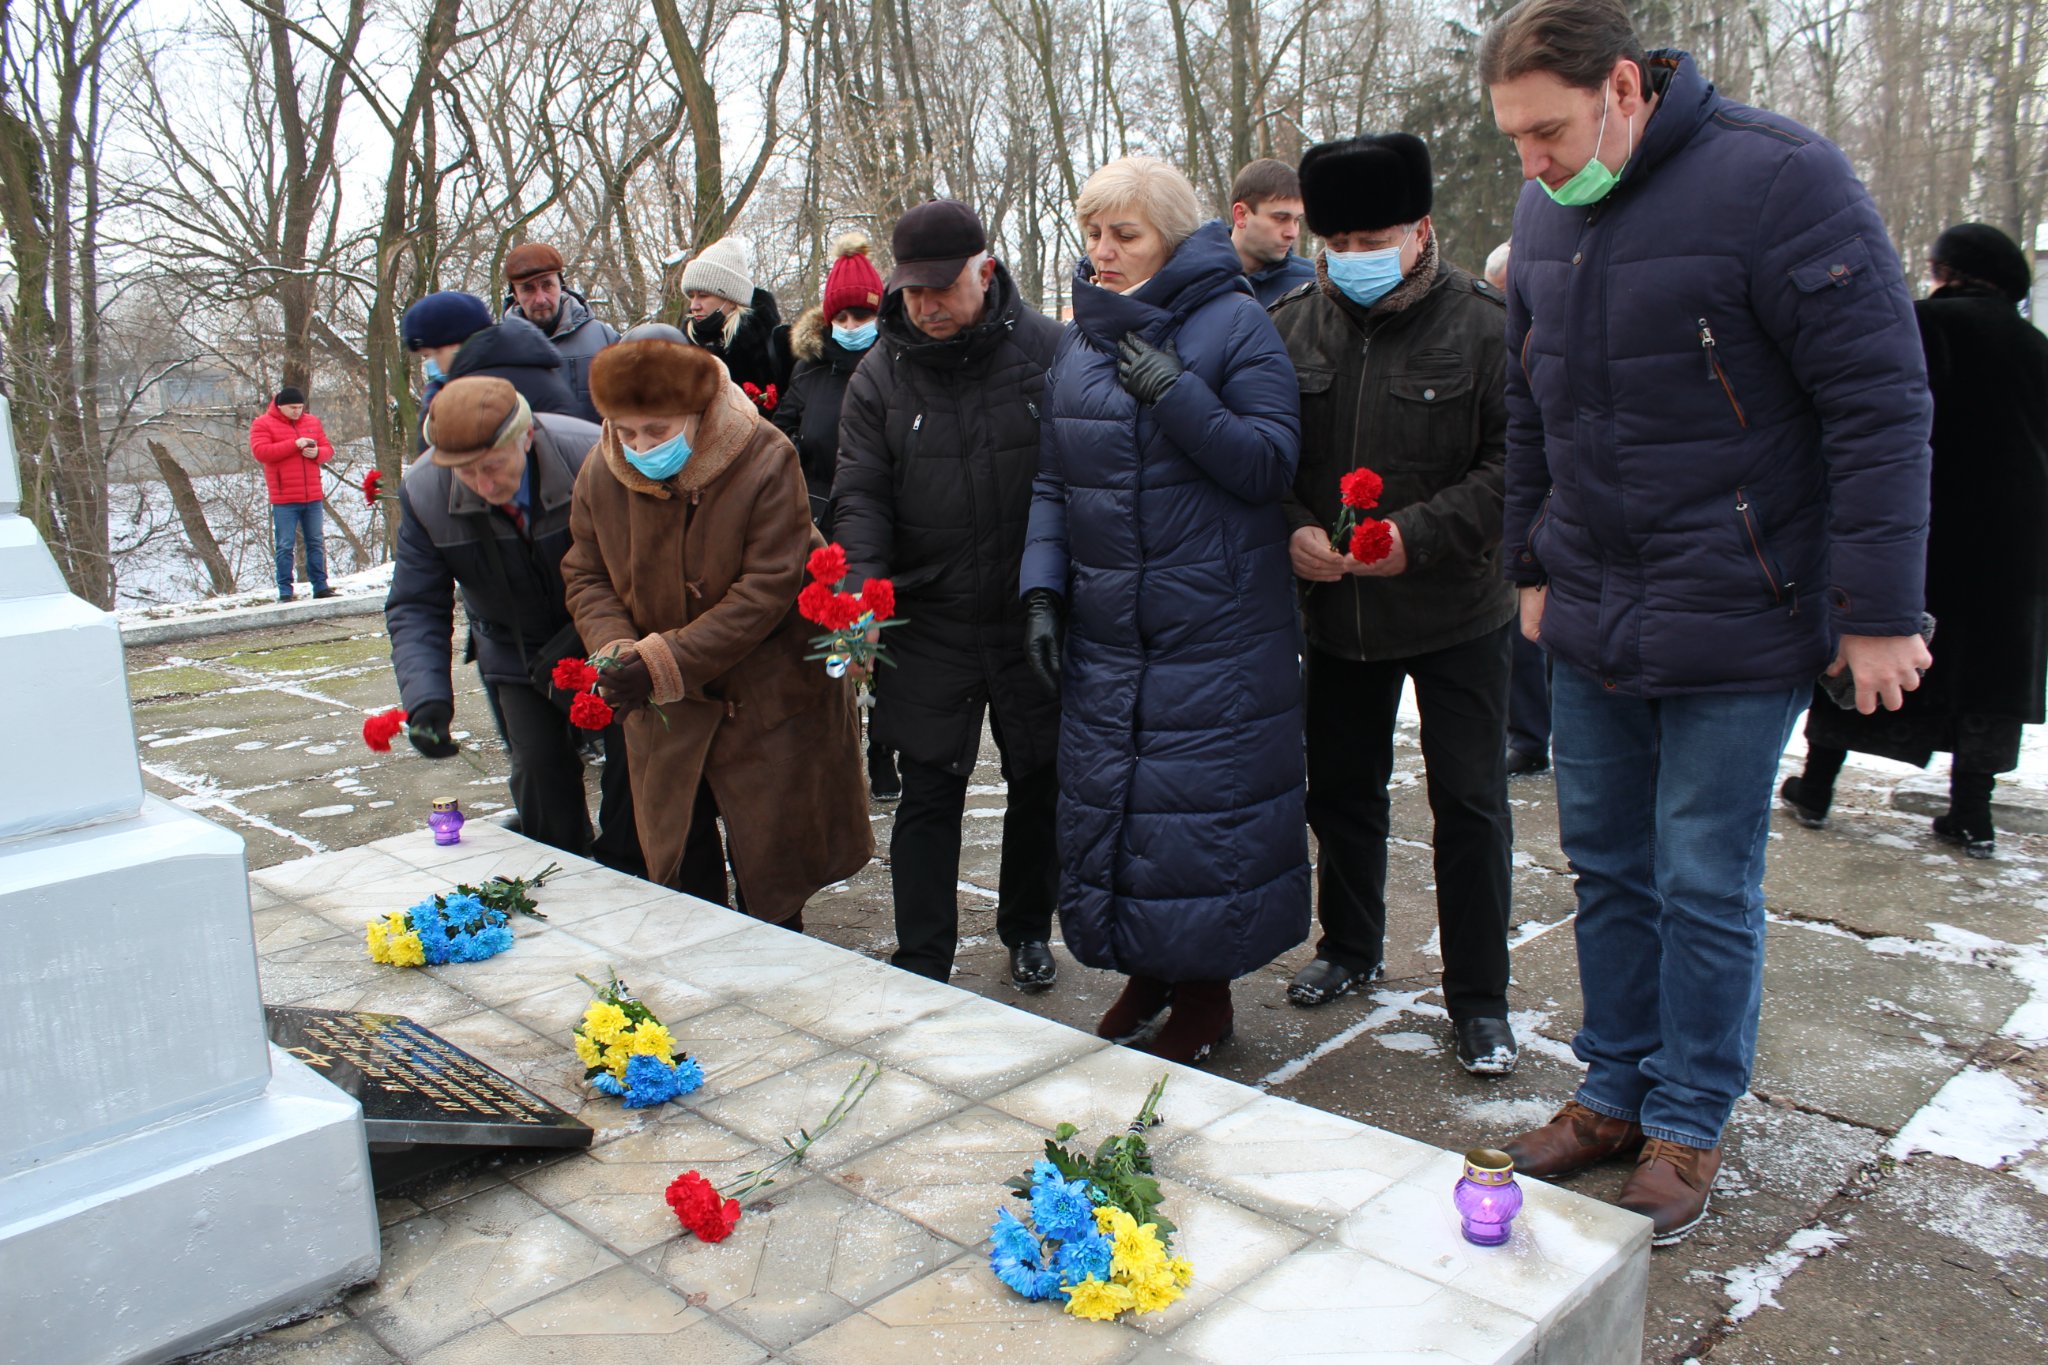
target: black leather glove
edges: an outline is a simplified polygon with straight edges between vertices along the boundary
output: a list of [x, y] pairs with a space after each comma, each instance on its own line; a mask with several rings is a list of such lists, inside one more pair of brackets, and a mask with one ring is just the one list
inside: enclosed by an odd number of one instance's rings
[[451, 737], [453, 707], [450, 701], [435, 699], [420, 703], [407, 714], [408, 739], [418, 752], [430, 759], [446, 759], [457, 755], [459, 747]]
[[1162, 399], [1181, 375], [1182, 368], [1175, 350], [1170, 342], [1163, 347], [1155, 347], [1132, 334], [1126, 334], [1119, 344], [1118, 376], [1121, 386], [1142, 404], [1155, 404]]
[[648, 703], [652, 689], [652, 678], [647, 666], [636, 651], [620, 655], [615, 665], [601, 669], [597, 690], [616, 713], [623, 715]]
[[1057, 696], [1060, 690], [1061, 654], [1061, 637], [1063, 625], [1063, 602], [1059, 595], [1046, 588], [1034, 588], [1026, 596], [1025, 648], [1027, 661], [1032, 671], [1049, 692]]

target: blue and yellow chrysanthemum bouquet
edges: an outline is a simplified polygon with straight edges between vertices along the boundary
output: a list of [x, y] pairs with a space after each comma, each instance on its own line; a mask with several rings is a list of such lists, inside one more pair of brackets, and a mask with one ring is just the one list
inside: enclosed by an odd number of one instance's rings
[[1111, 1320], [1126, 1312], [1158, 1312], [1180, 1298], [1193, 1275], [1189, 1261], [1169, 1255], [1174, 1225], [1158, 1210], [1162, 1200], [1143, 1133], [1159, 1121], [1156, 1110], [1167, 1080], [1162, 1075], [1128, 1130], [1105, 1139], [1089, 1159], [1060, 1146], [1079, 1131], [1071, 1124], [1060, 1124], [1030, 1172], [1006, 1182], [1016, 1196], [1031, 1203], [1030, 1225], [1002, 1207], [992, 1228], [991, 1269], [1005, 1284], [1031, 1301], [1064, 1298], [1067, 1313], [1092, 1320]]
[[511, 948], [514, 938], [508, 922], [513, 912], [544, 920], [529, 893], [562, 869], [552, 863], [533, 876], [522, 878], [494, 878], [478, 886], [459, 884], [453, 892], [437, 894], [409, 909], [366, 923], [368, 954], [374, 962], [403, 967], [482, 961]]
[[597, 1090], [621, 1099], [626, 1108], [650, 1107], [692, 1092], [702, 1085], [704, 1077], [700, 1064], [686, 1054], [677, 1055], [674, 1037], [645, 1004], [633, 997], [615, 972], [608, 969], [608, 982], [603, 986], [577, 975], [596, 994], [574, 1032], [576, 1056], [586, 1067], [585, 1079]]

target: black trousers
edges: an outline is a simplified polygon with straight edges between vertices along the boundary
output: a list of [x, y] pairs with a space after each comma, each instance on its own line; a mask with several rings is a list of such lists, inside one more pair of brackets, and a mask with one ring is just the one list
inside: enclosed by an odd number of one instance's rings
[[1310, 649], [1307, 660], [1308, 819], [1319, 843], [1319, 956], [1363, 972], [1383, 959], [1393, 741], [1403, 679], [1414, 679], [1421, 718], [1421, 740], [1431, 812], [1444, 992], [1452, 1020], [1506, 1016], [1512, 830], [1506, 797], [1505, 733], [1512, 625], [1434, 653], [1396, 660], [1354, 663]]
[[[949, 979], [958, 941], [958, 879], [968, 778], [898, 755], [903, 794], [896, 812], [890, 848], [892, 888], [898, 947], [891, 959], [896, 966], [942, 981]], [[1007, 774], [1007, 805], [1003, 820], [997, 932], [1005, 946], [1050, 939], [1058, 876], [1055, 822], [1057, 799], [1056, 765], [1048, 763], [1032, 775]], [[999, 751], [1005, 745], [1001, 729], [990, 719]]]
[[625, 744], [621, 727], [615, 724], [602, 732], [605, 757], [600, 777], [599, 834], [592, 838], [579, 742], [582, 733], [551, 700], [531, 686], [485, 680], [486, 696], [509, 753], [511, 795], [526, 837], [580, 856], [589, 856], [615, 870], [642, 877], [646, 871], [635, 824]]
[[1510, 625], [1512, 644], [1512, 677], [1508, 710], [1508, 746], [1518, 752], [1547, 760], [1549, 755], [1551, 719], [1548, 654], [1542, 647], [1522, 636], [1517, 622]]

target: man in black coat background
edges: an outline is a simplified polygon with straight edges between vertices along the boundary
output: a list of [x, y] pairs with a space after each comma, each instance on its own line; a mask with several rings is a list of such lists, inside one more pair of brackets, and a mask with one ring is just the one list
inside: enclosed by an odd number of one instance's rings
[[902, 790], [890, 852], [898, 947], [894, 964], [943, 981], [950, 975], [958, 937], [958, 869], [968, 781], [978, 755], [984, 714], [988, 714], [1008, 786], [999, 883], [998, 934], [1009, 951], [1012, 983], [1025, 991], [1049, 988], [1056, 973], [1049, 946], [1058, 864], [1055, 848], [1057, 704], [1026, 668], [1018, 580], [1039, 447], [1045, 377], [1059, 340], [1060, 327], [1023, 303], [1007, 271], [988, 254], [985, 229], [968, 206], [943, 199], [911, 209], [895, 226], [892, 242], [896, 264], [881, 310], [878, 341], [854, 371], [842, 407], [831, 525], [848, 555], [852, 588], [870, 576], [893, 579], [900, 625], [885, 640], [896, 666], [877, 673], [876, 739], [900, 754]]

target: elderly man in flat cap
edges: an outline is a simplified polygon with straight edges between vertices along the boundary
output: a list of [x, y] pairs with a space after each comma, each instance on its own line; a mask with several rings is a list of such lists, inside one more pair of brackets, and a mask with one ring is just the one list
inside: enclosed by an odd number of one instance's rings
[[[1284, 297], [1272, 313], [1302, 388], [1302, 454], [1290, 504], [1292, 562], [1305, 590], [1309, 820], [1318, 837], [1320, 943], [1288, 990], [1292, 1003], [1313, 1007], [1369, 983], [1383, 963], [1389, 798], [1397, 708], [1405, 680], [1414, 682], [1433, 831], [1443, 990], [1461, 1066], [1476, 1074], [1505, 1074], [1518, 1060], [1507, 1004], [1511, 844], [1504, 747], [1515, 598], [1499, 576], [1505, 439], [1503, 304], [1498, 290], [1442, 259], [1431, 219], [1433, 178], [1427, 146], [1411, 134], [1394, 132], [1320, 144], [1305, 152], [1299, 172], [1308, 226], [1324, 240], [1316, 282]], [[1343, 479], [1360, 468], [1379, 476], [1374, 544], [1332, 546]]]
[[557, 249], [547, 243], [529, 242], [510, 250], [504, 264], [507, 290], [502, 317], [521, 317], [539, 327], [560, 353], [565, 364], [565, 374], [576, 403], [575, 414], [593, 423], [600, 420], [589, 394], [588, 372], [590, 360], [601, 350], [621, 339], [617, 329], [593, 316], [583, 295], [564, 287], [565, 262]]
[[411, 467], [399, 492], [400, 522], [393, 577], [385, 608], [394, 668], [416, 748], [430, 759], [451, 758], [454, 693], [451, 674], [454, 593], [459, 589], [470, 631], [465, 657], [477, 663], [486, 698], [510, 755], [510, 792], [526, 836], [635, 875], [645, 871], [635, 830], [623, 740], [617, 724], [605, 729], [599, 835], [593, 844], [578, 736], [567, 719], [568, 698], [548, 682], [557, 660], [586, 655], [565, 603], [560, 563], [569, 546], [573, 485], [600, 429], [575, 417], [533, 411], [509, 381], [491, 376], [453, 379], [439, 392], [424, 425], [430, 453]]

